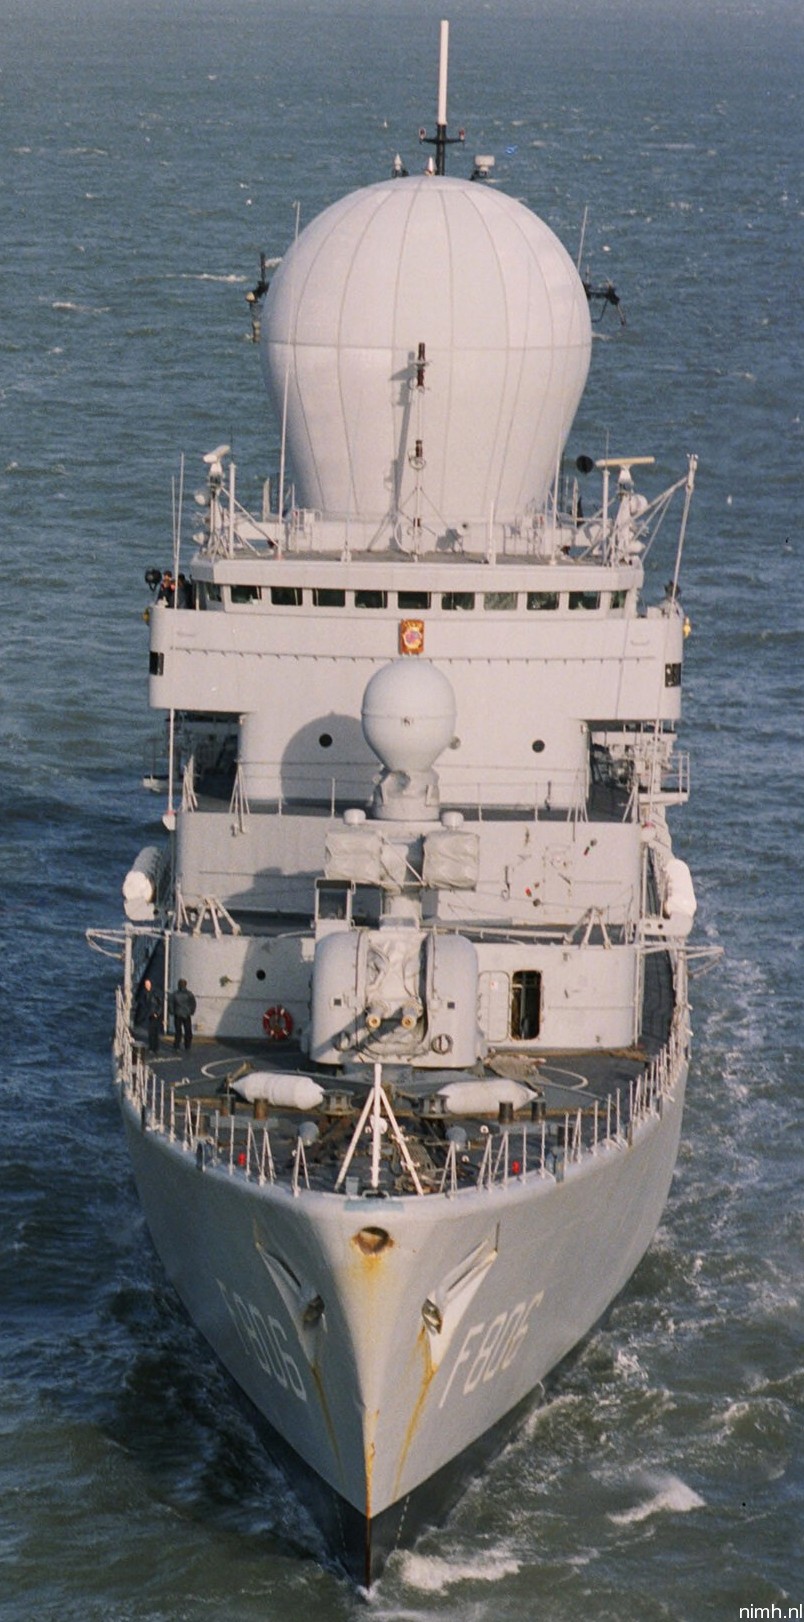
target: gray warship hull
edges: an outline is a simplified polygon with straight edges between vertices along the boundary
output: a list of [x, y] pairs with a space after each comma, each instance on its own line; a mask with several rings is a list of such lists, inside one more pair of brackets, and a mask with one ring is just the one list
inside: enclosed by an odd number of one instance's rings
[[[440, 1523], [477, 1465], [504, 1442], [540, 1382], [599, 1320], [631, 1275], [655, 1234], [672, 1176], [680, 1133], [687, 1065], [681, 1054], [667, 1086], [623, 1134], [564, 1162], [558, 1177], [537, 1165], [487, 1186], [421, 1198], [353, 1199], [258, 1181], [223, 1156], [209, 1165], [186, 1134], [154, 1130], [155, 1119], [136, 1097], [124, 1097], [123, 1114], [138, 1190], [157, 1252], [187, 1311], [268, 1428], [292, 1477], [303, 1481], [333, 1557], [361, 1584], [369, 1586], [398, 1542], [409, 1543], [423, 1523]], [[423, 1302], [442, 1303], [440, 1333], [431, 1333], [421, 1314]], [[304, 1319], [311, 1300], [326, 1304], [316, 1323]], [[376, 1249], [360, 1246], [362, 1234], [381, 1236]]]

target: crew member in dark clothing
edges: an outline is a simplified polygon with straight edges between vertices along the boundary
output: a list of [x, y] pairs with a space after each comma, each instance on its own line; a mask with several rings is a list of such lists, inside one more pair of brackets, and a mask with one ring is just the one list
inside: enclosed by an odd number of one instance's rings
[[165, 570], [162, 575], [161, 582], [157, 591], [156, 598], [157, 602], [162, 601], [166, 602], [168, 606], [174, 606], [175, 584], [171, 570]]
[[192, 1041], [192, 1018], [196, 1009], [196, 1000], [192, 992], [188, 989], [186, 980], [182, 978], [170, 998], [169, 1005], [174, 1021], [174, 1046], [178, 1049], [183, 1045], [186, 1050], [190, 1049]]
[[143, 983], [148, 1034], [148, 1051], [154, 1054], [159, 1051], [163, 1004], [161, 996], [155, 989], [150, 980], [146, 979]]

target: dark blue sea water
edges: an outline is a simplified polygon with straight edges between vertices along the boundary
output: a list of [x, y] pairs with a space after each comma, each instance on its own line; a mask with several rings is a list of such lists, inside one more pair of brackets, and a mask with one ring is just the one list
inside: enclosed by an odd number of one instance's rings
[[[257, 1443], [224, 1377], [183, 1317], [152, 1254], [132, 1187], [108, 1077], [114, 966], [87, 952], [84, 928], [117, 924], [120, 879], [160, 810], [137, 786], [155, 722], [146, 711], [142, 570], [170, 560], [171, 478], [223, 438], [235, 444], [247, 497], [276, 463], [276, 431], [263, 400], [243, 295], [256, 278], [260, 249], [281, 254], [292, 237], [296, 199], [304, 220], [352, 186], [384, 176], [395, 152], [418, 164], [417, 126], [434, 123], [439, 8], [428, 0], [3, 0], [0, 9], [0, 491], [2, 495], [2, 1084], [0, 1092], [0, 1617], [3, 1622], [296, 1622], [300, 1618], [549, 1622], [736, 1622], [742, 1608], [804, 1604], [802, 1552], [802, 846], [802, 368], [804, 12], [795, 0], [453, 0], [449, 124], [468, 128], [468, 152], [495, 152], [500, 183], [541, 212], [574, 253], [587, 206], [585, 256], [595, 277], [615, 280], [629, 320], [601, 324], [589, 390], [570, 443], [573, 451], [654, 453], [668, 481], [696, 450], [701, 468], [681, 583], [690, 620], [684, 737], [693, 759], [693, 801], [676, 819], [676, 840], [697, 875], [700, 942], [725, 947], [722, 967], [695, 984], [695, 1065], [679, 1172], [656, 1244], [611, 1314], [444, 1529], [392, 1564], [368, 1605], [318, 1562], [318, 1536]], [[659, 595], [671, 558], [660, 553], [650, 564]]]

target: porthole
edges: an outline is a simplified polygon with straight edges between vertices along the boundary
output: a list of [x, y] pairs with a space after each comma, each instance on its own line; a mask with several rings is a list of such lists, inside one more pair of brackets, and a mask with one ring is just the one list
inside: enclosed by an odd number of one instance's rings
[[263, 968], [256, 969], [256, 980], [263, 982], [266, 978], [266, 972]]
[[318, 740], [321, 747], [327, 749], [331, 747], [333, 740], [331, 735], [325, 732], [320, 735]]
[[532, 742], [532, 751], [537, 754], [543, 752], [545, 748], [544, 740], [537, 739]]

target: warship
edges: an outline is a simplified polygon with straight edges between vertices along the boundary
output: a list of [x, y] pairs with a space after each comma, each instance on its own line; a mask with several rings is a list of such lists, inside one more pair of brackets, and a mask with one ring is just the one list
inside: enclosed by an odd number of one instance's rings
[[[567, 457], [565, 448], [591, 363], [593, 289], [547, 224], [490, 181], [494, 159], [478, 155], [470, 178], [447, 177], [447, 25], [442, 23], [436, 125], [426, 166], [350, 192], [304, 227], [252, 294], [253, 319], [282, 448], [256, 512], [241, 504], [230, 447], [208, 450], [192, 549], [183, 564], [177, 532], [171, 570], [149, 570], [149, 704], [166, 716], [163, 824], [126, 873], [113, 1066], [137, 1187], [155, 1247], [184, 1306], [259, 1417], [321, 1528], [328, 1558], [368, 1587], [391, 1552], [446, 1515], [472, 1475], [512, 1431], [545, 1377], [598, 1323], [649, 1247], [665, 1205], [678, 1148], [690, 1044], [687, 958], [696, 900], [688, 867], [673, 851], [666, 811], [688, 799], [689, 761], [677, 748], [685, 628], [678, 581], [697, 461], [690, 455], [670, 485], [650, 495], [651, 453]], [[671, 578], [658, 603], [643, 602], [647, 556], [673, 503], [677, 521]]]

